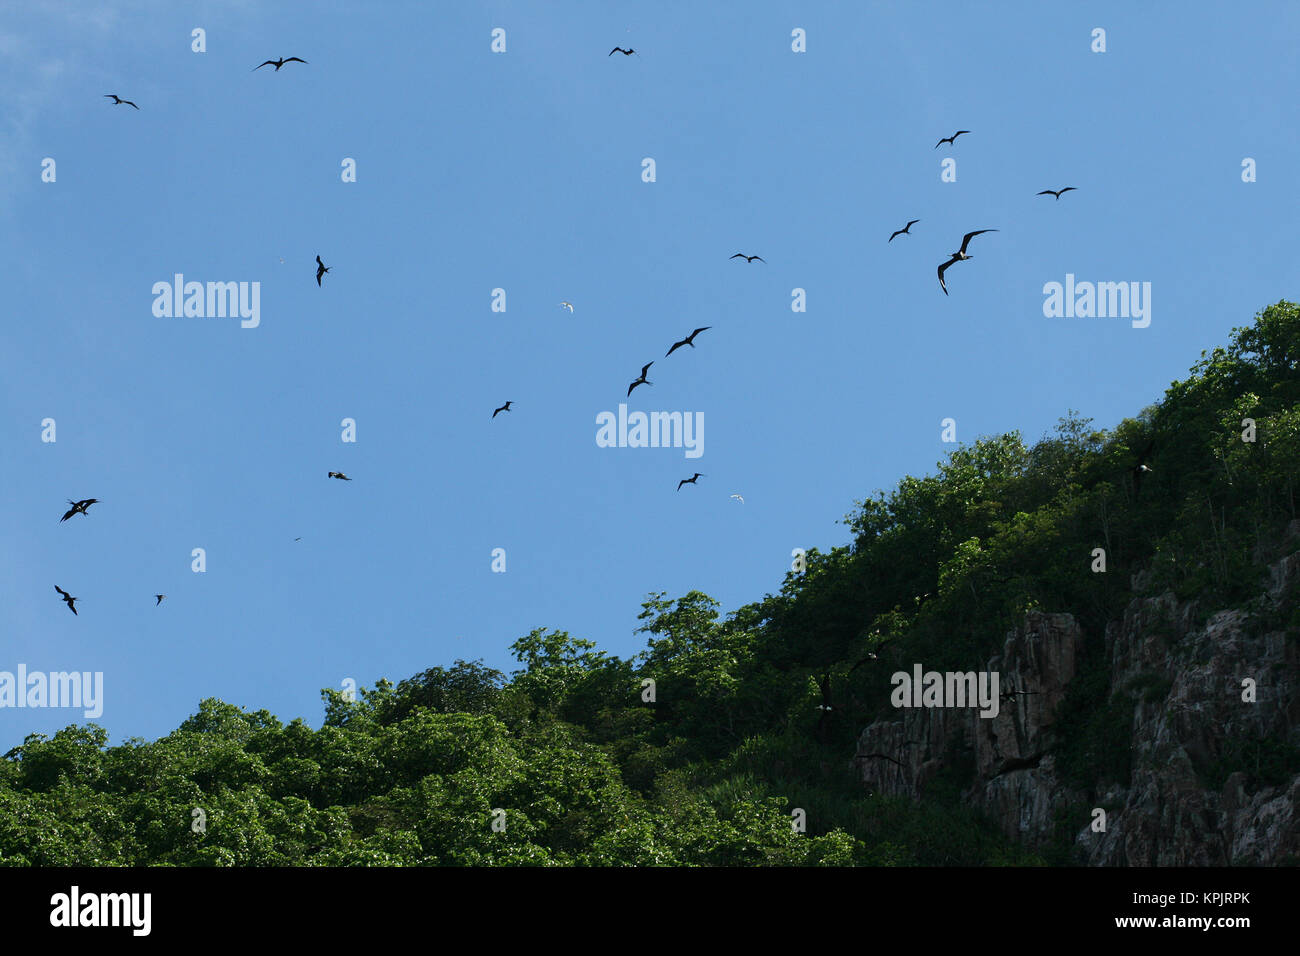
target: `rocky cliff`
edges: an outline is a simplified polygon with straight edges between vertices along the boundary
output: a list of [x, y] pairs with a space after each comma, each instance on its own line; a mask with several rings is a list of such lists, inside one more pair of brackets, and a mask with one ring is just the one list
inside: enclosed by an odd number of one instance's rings
[[[973, 707], [900, 710], [901, 719], [876, 721], [861, 733], [854, 761], [869, 791], [920, 799], [938, 779], [962, 781], [961, 799], [989, 815], [1007, 835], [1038, 848], [1056, 847], [1072, 860], [1095, 865], [1274, 865], [1300, 862], [1300, 646], [1296, 596], [1300, 595], [1299, 549], [1270, 565], [1268, 589], [1247, 607], [1212, 612], [1167, 593], [1134, 597], [1122, 617], [1090, 640], [1072, 614], [1030, 612], [986, 668], [999, 673], [1001, 689], [1025, 692], [1002, 700], [997, 717], [981, 718]], [[1300, 548], [1300, 521], [1287, 529], [1288, 548]], [[1137, 576], [1133, 590], [1141, 595], [1146, 584]], [[1098, 690], [1088, 699], [1085, 682]]]

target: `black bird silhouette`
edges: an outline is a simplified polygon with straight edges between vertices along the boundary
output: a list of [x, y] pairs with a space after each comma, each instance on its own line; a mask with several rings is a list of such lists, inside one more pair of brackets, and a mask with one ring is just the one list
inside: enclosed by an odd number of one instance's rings
[[967, 246], [972, 238], [981, 234], [999, 230], [995, 229], [984, 229], [965, 234], [960, 250], [951, 254], [951, 258], [946, 262], [939, 265], [938, 270], [938, 278], [945, 295], [948, 295], [944, 278], [945, 270], [956, 262], [969, 259], [974, 257], [966, 254]]
[[1052, 190], [1048, 189], [1039, 192], [1035, 195], [1041, 196], [1042, 195], [1052, 195], [1059, 201], [1060, 196], [1065, 192], [1075, 190], [1075, 187], [1065, 187], [1059, 190]]
[[999, 696], [1003, 699], [1014, 701], [1017, 696], [1035, 695], [1040, 692], [1030, 692], [1013, 688], [1004, 692]]
[[891, 756], [881, 753], [869, 753], [855, 756], [854, 760], [881, 759], [885, 759], [897, 765], [904, 770], [908, 769], [902, 762]]
[[328, 477], [337, 479], [350, 481], [351, 479], [343, 473], [339, 472], [332, 472], [332, 471], [328, 473]]
[[161, 604], [161, 602], [167, 595], [161, 594], [155, 594], [156, 600], [156, 607]]
[[288, 58], [282, 58], [278, 60], [268, 60], [253, 69], [253, 72], [267, 65], [273, 65], [277, 73], [284, 64], [291, 62], [298, 62], [306, 64], [308, 62], [297, 57], [290, 57]]
[[695, 473], [691, 478], [680, 480], [676, 490], [680, 490], [681, 486], [687, 483], [695, 484], [698, 478], [704, 476], [700, 473]]
[[693, 339], [701, 332], [709, 329], [712, 327], [701, 327], [696, 329], [688, 336], [684, 339], [674, 343], [666, 355], [666, 357], [671, 355], [675, 350], [687, 344], [694, 349]]
[[322, 276], [330, 271], [330, 267], [326, 267], [319, 256], [317, 254], [316, 259], [318, 267], [316, 274], [316, 278], [319, 287], [321, 285]]
[[910, 235], [910, 226], [920, 221], [919, 219], [909, 220], [904, 228], [894, 231], [889, 238], [888, 242], [892, 242], [893, 238], [900, 234], [906, 234]]
[[87, 510], [89, 506], [99, 501], [99, 499], [86, 499], [74, 502], [70, 498], [68, 502], [72, 507], [61, 517], [60, 522], [66, 521], [75, 514], [80, 514], [87, 515]]
[[737, 258], [743, 258], [747, 260], [747, 262], [752, 263], [752, 261], [757, 260], [761, 262], [766, 262], [761, 257], [756, 255], [752, 256], [748, 256], [742, 253], [738, 253], [728, 258], [732, 259]]
[[639, 378], [632, 382], [629, 386], [627, 394], [629, 396], [635, 387], [642, 384], [654, 385], [648, 381], [646, 377], [648, 370], [654, 363], [652, 362], [644, 365]]
[[116, 94], [105, 94], [105, 98], [111, 98], [115, 101], [113, 105], [129, 105], [138, 110], [140, 109], [134, 102], [122, 99]]
[[934, 148], [936, 148], [946, 142], [955, 146], [955, 139], [961, 135], [972, 131], [967, 130], [959, 130], [951, 136], [946, 138], [941, 138], [936, 144]]
[[62, 597], [62, 599], [66, 604], [75, 616], [77, 613], [74, 602], [79, 599], [74, 597], [56, 585], [55, 589]]
[[507, 411], [507, 412], [511, 410], [512, 401], [507, 401], [504, 405], [494, 410], [492, 417], [494, 419], [499, 412], [503, 411]]
[[634, 54], [636, 51], [633, 49], [624, 49], [617, 46], [607, 55], [612, 56], [616, 52], [623, 53], [625, 56]]

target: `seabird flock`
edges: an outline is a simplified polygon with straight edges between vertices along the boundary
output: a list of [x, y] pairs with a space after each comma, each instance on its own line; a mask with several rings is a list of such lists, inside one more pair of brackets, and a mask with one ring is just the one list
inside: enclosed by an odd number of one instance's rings
[[[966, 233], [958, 250], [938, 266], [937, 273], [942, 293], [949, 295], [944, 274], [953, 264], [974, 258], [966, 250], [974, 237], [1000, 230], [985, 228]], [[59, 521], [65, 521], [76, 515], [87, 516], [88, 508], [100, 500], [91, 498], [77, 501], [69, 500], [70, 508]], [[267, 60], [253, 68], [252, 73], [271, 65], [277, 74], [288, 63], [308, 64], [306, 60], [296, 56]], [[697, 327], [686, 337], [673, 343], [664, 357], [670, 356], [684, 345], [695, 349], [695, 337], [712, 326]], [[627, 388], [627, 397], [640, 385], [654, 385], [647, 377], [648, 370], [656, 363], [651, 361], [642, 366], [640, 374]], [[1135, 489], [1139, 488], [1142, 477], [1152, 470], [1143, 463], [1149, 449], [1140, 456], [1132, 472]], [[959, 136], [970, 134], [970, 130], [960, 129], [949, 136], [940, 138], [933, 148], [937, 149], [945, 144], [955, 147]], [[890, 243], [900, 235], [911, 236], [911, 227], [922, 220], [911, 219], [900, 229], [894, 230], [887, 239]], [[323, 288], [323, 277], [332, 270], [316, 255], [316, 283]], [[760, 255], [737, 252], [728, 259], [744, 259], [746, 264], [767, 263]], [[1052, 195], [1057, 202], [1064, 193], [1076, 190], [1072, 185], [1057, 190], [1047, 189], [1037, 192], [1038, 196]], [[113, 101], [112, 105], [127, 105], [139, 111], [138, 104], [113, 93], [103, 95]], [[78, 599], [56, 586], [57, 591], [73, 613], [77, 613], [74, 603]], [[615, 46], [607, 56], [620, 53], [627, 57], [638, 53], [634, 49]], [[491, 413], [494, 420], [501, 412], [511, 412], [513, 401], [507, 401]], [[679, 480], [678, 491], [686, 484], [695, 484], [702, 474], [696, 473], [690, 477]], [[353, 480], [341, 472], [329, 471], [328, 478], [346, 481]], [[574, 306], [566, 299], [558, 304], [573, 314]], [[156, 606], [160, 604], [166, 595], [156, 594]], [[744, 502], [742, 495], [734, 494], [730, 498]]]

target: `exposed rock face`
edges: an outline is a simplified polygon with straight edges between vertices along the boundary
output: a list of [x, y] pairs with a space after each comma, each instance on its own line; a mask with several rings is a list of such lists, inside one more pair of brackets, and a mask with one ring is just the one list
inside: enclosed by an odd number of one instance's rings
[[[1178, 602], [1172, 593], [1132, 600], [1122, 619], [1106, 627], [1105, 651], [1112, 691], [1133, 699], [1130, 779], [1118, 782], [1098, 779], [1086, 790], [1068, 785], [1058, 774], [1053, 748], [1058, 739], [1057, 712], [1083, 662], [1085, 636], [1072, 615], [1033, 612], [1007, 637], [1002, 654], [986, 664], [1000, 675], [1001, 689], [1029, 692], [1002, 701], [997, 717], [981, 719], [976, 708], [900, 709], [900, 719], [874, 722], [861, 735], [854, 761], [870, 791], [916, 798], [956, 754], [974, 755], [974, 778], [962, 798], [992, 816], [1008, 836], [1041, 848], [1057, 836], [1058, 816], [1067, 813], [1070, 827], [1081, 826], [1074, 843], [1080, 857], [1093, 865], [1267, 865], [1300, 861], [1300, 774], [1278, 785], [1249, 784], [1254, 774], [1237, 769], [1219, 786], [1212, 781], [1229, 768], [1248, 763], [1255, 772], [1284, 746], [1300, 746], [1300, 655], [1295, 633], [1259, 626], [1260, 613], [1279, 608], [1289, 617], [1300, 582], [1300, 551], [1271, 565], [1269, 585], [1256, 610], [1222, 610], [1198, 626], [1195, 602]], [[1097, 806], [1106, 809], [1105, 832], [1095, 832], [1079, 817]], [[1254, 680], [1255, 701], [1243, 701], [1244, 680]]]

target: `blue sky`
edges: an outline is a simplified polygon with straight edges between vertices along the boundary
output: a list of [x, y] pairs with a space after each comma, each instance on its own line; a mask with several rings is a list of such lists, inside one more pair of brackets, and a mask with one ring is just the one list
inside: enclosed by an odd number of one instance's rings
[[[705, 590], [730, 610], [778, 588], [794, 549], [845, 544], [852, 502], [944, 458], [940, 420], [955, 417], [960, 441], [1019, 428], [1032, 442], [1073, 407], [1107, 428], [1160, 398], [1165, 387], [1264, 305], [1297, 295], [1298, 4], [757, 3], [388, 3], [359, 15], [352, 4], [6, 3], [0, 6], [0, 300], [5, 316], [0, 368], [2, 670], [104, 672], [104, 724], [114, 739], [167, 734], [207, 696], [320, 724], [320, 688], [401, 678], [464, 657], [512, 670], [508, 644], [537, 626], [566, 629], [624, 657], [643, 647], [635, 619], [647, 592]], [[260, 326], [244, 330], [236, 318], [155, 318], [152, 285], [178, 273], [193, 281], [260, 282]], [[1043, 286], [1071, 273], [1081, 280], [1151, 282], [1151, 326], [1114, 318], [1044, 318]], [[702, 413], [705, 455], [692, 461], [680, 448], [597, 448], [597, 414], [629, 409]], [[81, 720], [80, 710], [0, 709], [0, 749]], [[1001, 230], [976, 239], [941, 293], [934, 270], [972, 229]], [[102, 498], [87, 516], [59, 524], [66, 498]], [[310, 63], [251, 72], [261, 60], [294, 54]], [[55, 583], [80, 598], [75, 618], [57, 598]], [[698, 325], [697, 348], [663, 354]], [[625, 390], [647, 360], [653, 386]], [[957, 182], [940, 182], [942, 158], [956, 158]], [[357, 443], [341, 442], [342, 418], [356, 419]], [[356, 159], [357, 182], [340, 182], [343, 158]], [[1243, 158], [1256, 159], [1258, 182], [1241, 182]], [[792, 29], [806, 30], [807, 53], [791, 52]], [[42, 419], [56, 419], [57, 442], [41, 442]], [[494, 27], [506, 30], [506, 53], [490, 52]], [[492, 289], [506, 289], [507, 311], [491, 312]], [[806, 289], [807, 312], [791, 311], [792, 289]], [[193, 28], [206, 29], [206, 53], [191, 52]], [[1106, 29], [1106, 53], [1091, 52], [1093, 28]], [[936, 151], [934, 142], [960, 128], [973, 132]], [[191, 572], [191, 549], [202, 547], [208, 570]], [[56, 182], [41, 182], [43, 158], [56, 160]], [[506, 574], [491, 572], [496, 547], [506, 548]], [[642, 182], [642, 158], [656, 160], [656, 182]], [[139, 103], [139, 112], [102, 98], [111, 91]], [[1075, 185], [1058, 203], [1037, 190]], [[316, 254], [334, 270], [316, 287]], [[911, 218], [912, 235], [884, 241]]]

